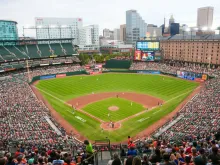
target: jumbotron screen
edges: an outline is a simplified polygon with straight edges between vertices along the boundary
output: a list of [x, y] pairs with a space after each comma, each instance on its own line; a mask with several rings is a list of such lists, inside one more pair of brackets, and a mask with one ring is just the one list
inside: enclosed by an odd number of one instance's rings
[[136, 50], [145, 51], [156, 51], [160, 49], [160, 46], [159, 41], [137, 41], [136, 44]]

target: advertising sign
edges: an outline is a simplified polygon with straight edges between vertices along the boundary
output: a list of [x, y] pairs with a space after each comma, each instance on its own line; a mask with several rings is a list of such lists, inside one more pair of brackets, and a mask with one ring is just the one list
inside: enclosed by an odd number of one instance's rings
[[141, 53], [142, 57], [142, 61], [154, 61], [154, 52], [152, 51], [148, 51], [150, 52], [143, 52]]
[[44, 76], [40, 76], [40, 80], [42, 80], [54, 78], [57, 76], [55, 75], [46, 75]]
[[59, 78], [66, 77], [66, 74], [58, 74], [57, 73], [56, 78]]
[[136, 50], [145, 51], [156, 51], [160, 49], [160, 46], [159, 41], [137, 41], [136, 44]]
[[141, 51], [137, 50], [135, 52], [134, 60], [141, 60]]
[[148, 70], [144, 71], [137, 71], [137, 73], [142, 74], [160, 74], [160, 71]]

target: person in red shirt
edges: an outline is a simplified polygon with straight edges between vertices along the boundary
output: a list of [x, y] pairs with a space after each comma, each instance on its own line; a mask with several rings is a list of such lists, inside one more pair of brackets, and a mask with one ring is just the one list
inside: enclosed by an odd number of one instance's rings
[[128, 147], [131, 141], [131, 137], [129, 135], [128, 138]]
[[135, 148], [135, 145], [131, 140], [130, 143], [128, 146], [129, 150], [131, 148]]

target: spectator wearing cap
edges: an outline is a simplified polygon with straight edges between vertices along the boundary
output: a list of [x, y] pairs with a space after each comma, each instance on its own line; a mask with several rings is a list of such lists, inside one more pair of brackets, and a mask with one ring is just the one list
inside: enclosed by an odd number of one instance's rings
[[168, 153], [164, 153], [163, 156], [164, 162], [159, 164], [160, 165], [176, 165], [174, 161], [170, 161], [170, 155]]

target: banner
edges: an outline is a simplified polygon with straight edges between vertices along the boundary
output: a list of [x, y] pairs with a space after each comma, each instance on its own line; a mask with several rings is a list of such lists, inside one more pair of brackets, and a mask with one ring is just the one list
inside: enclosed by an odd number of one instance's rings
[[40, 66], [48, 66], [49, 64], [50, 63], [46, 64], [40, 64]]
[[207, 80], [207, 75], [205, 74], [202, 75], [202, 80]]
[[161, 74], [160, 71], [146, 70], [148, 71], [137, 71], [137, 73], [142, 74]]
[[137, 50], [135, 52], [134, 60], [141, 60], [141, 51]]
[[55, 78], [57, 76], [55, 75], [46, 75], [44, 76], [40, 76], [40, 80], [48, 79]]
[[58, 74], [57, 73], [56, 78], [59, 78], [66, 77], [66, 74]]

